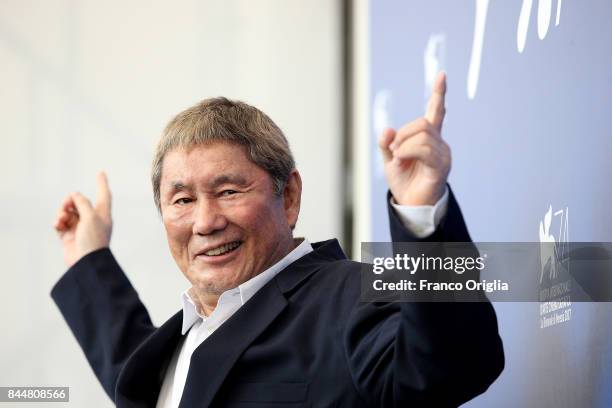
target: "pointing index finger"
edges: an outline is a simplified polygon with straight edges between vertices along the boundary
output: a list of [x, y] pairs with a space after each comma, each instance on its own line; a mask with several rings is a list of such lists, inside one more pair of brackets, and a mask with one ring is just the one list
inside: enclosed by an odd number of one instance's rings
[[431, 124], [439, 130], [441, 130], [445, 114], [445, 104], [446, 82], [446, 73], [442, 70], [436, 77], [432, 89], [432, 93], [429, 100], [427, 110], [425, 117]]
[[111, 205], [111, 194], [107, 179], [106, 172], [101, 171], [96, 174], [97, 190], [96, 205], [96, 209], [102, 212], [102, 214], [107, 215], [110, 219]]

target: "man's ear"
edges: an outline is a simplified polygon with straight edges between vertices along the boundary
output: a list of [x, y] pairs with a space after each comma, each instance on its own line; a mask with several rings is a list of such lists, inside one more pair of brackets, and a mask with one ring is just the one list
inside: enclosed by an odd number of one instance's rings
[[301, 200], [302, 182], [301, 177], [297, 169], [293, 169], [289, 176], [289, 177], [283, 191], [283, 200], [284, 208], [288, 223], [292, 229], [295, 227], [298, 217], [300, 209]]

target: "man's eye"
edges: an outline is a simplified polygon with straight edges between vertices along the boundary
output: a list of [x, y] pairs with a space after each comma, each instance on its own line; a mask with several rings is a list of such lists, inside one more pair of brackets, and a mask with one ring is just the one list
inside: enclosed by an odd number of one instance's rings
[[183, 197], [178, 199], [173, 203], [176, 204], [183, 205], [188, 203], [192, 201], [190, 198]]
[[228, 196], [233, 195], [237, 193], [237, 191], [233, 190], [224, 190], [221, 192], [221, 196]]

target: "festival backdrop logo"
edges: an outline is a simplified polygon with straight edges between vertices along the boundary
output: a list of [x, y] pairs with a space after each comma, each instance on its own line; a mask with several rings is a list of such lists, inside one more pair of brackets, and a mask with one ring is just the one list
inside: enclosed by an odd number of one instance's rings
[[569, 249], [569, 211], [568, 207], [553, 212], [553, 208], [551, 204], [539, 224], [540, 260], [539, 282], [540, 286], [540, 327], [545, 328], [571, 320], [571, 284], [569, 270], [570, 266]]

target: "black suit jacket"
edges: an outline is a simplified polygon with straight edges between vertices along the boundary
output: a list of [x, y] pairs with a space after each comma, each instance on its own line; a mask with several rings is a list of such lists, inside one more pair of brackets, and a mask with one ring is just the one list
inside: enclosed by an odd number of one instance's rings
[[[347, 260], [336, 239], [313, 244], [314, 251], [291, 264], [270, 281], [196, 349], [193, 355], [180, 407], [371, 407], [456, 406], [485, 391], [503, 369], [504, 359], [494, 311], [490, 303], [360, 303], [360, 264]], [[90, 364], [107, 393], [119, 407], [155, 407], [168, 362], [181, 336], [182, 311], [176, 314], [158, 328], [154, 327], [137, 294], [108, 249], [102, 249], [87, 255], [70, 268], [52, 290], [52, 296], [84, 351]], [[458, 206], [451, 192], [447, 215], [429, 241], [470, 241]], [[415, 241], [414, 237], [406, 231], [390, 208], [391, 229], [393, 241]]]

